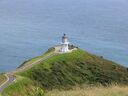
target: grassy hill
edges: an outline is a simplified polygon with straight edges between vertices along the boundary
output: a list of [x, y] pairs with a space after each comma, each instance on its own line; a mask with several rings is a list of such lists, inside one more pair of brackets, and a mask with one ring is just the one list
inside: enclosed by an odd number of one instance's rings
[[103, 85], [105, 85], [113, 83], [118, 83], [127, 84], [128, 82], [128, 71], [126, 68], [111, 61], [106, 60], [101, 57], [99, 57], [95, 55], [93, 55], [79, 49], [78, 50], [71, 53], [60, 54], [53, 57], [40, 64], [37, 66], [35, 66], [29, 70], [28, 70], [24, 72], [20, 73], [20, 75], [31, 78], [33, 80], [34, 80], [38, 81], [41, 85], [47, 89], [58, 88], [63, 88], [77, 85], [82, 84], [94, 84], [99, 83]]
[[[31, 68], [23, 72], [17, 73], [16, 76], [21, 79], [19, 79], [7, 88], [6, 87], [5, 91], [1, 94], [6, 95], [10, 94], [9, 95], [13, 96], [13, 94], [21, 94], [19, 95], [14, 95], [17, 96], [36, 96], [32, 94], [34, 94], [38, 93], [43, 94], [43, 90], [62, 89], [72, 89], [73, 87], [87, 85], [95, 86], [96, 85], [100, 85], [107, 86], [113, 84], [127, 85], [128, 83], [128, 69], [122, 66], [111, 61], [107, 60], [102, 57], [97, 56], [84, 51], [80, 49], [77, 50], [72, 52], [73, 53], [58, 54], [37, 65], [35, 65]], [[35, 60], [35, 58], [34, 58], [26, 62], [25, 63], [36, 61]], [[42, 96], [44, 95], [40, 95], [38, 96]], [[38, 57], [36, 58], [37, 60], [38, 58]]]

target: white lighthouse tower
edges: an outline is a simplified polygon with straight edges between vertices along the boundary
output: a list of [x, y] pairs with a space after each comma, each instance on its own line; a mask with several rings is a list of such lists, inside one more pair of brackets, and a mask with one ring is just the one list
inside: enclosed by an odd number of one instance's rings
[[68, 38], [65, 33], [64, 36], [62, 38], [61, 48], [60, 51], [63, 52], [68, 52], [69, 50], [69, 45], [68, 47], [69, 43]]

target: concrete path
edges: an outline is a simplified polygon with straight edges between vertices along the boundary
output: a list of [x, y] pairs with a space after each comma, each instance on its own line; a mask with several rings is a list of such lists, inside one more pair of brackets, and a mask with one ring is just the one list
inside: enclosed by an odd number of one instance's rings
[[43, 62], [53, 56], [57, 54], [53, 52], [54, 53], [49, 54], [46, 56], [36, 61], [31, 64], [29, 64], [20, 68], [17, 68], [15, 71], [11, 72], [13, 74], [24, 71], [28, 69], [29, 69], [35, 65], [40, 64], [42, 62]]
[[0, 93], [10, 84], [14, 81], [14, 76], [10, 74], [5, 74], [5, 75], [7, 79], [1, 86], [0, 84]]
[[40, 63], [44, 61], [57, 54], [55, 49], [55, 52], [53, 52], [42, 58], [36, 61], [29, 65], [24, 66], [20, 68], [18, 68], [15, 70], [11, 72], [7, 73], [6, 74], [7, 80], [1, 85], [0, 86], [0, 92], [1, 94], [3, 90], [10, 84], [15, 80], [15, 78], [13, 74], [17, 73], [18, 72], [24, 71], [31, 68], [32, 66]]

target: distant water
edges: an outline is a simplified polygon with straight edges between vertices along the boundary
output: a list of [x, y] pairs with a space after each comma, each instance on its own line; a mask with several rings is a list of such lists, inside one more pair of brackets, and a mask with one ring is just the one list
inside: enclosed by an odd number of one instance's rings
[[125, 66], [128, 66], [128, 0], [0, 0], [0, 72], [10, 71], [13, 70], [20, 65], [23, 61], [28, 59], [39, 55], [46, 51], [48, 48], [60, 42], [60, 38], [63, 33], [67, 33], [70, 38], [70, 41], [81, 48], [90, 52], [94, 54], [101, 55], [108, 59], [115, 61]]

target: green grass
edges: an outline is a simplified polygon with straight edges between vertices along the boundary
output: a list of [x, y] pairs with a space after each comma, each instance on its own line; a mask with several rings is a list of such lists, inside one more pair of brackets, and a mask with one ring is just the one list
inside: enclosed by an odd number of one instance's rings
[[60, 54], [53, 57], [38, 65], [36, 65], [32, 68], [24, 72], [20, 73], [20, 75], [28, 77], [32, 79], [33, 80], [35, 80], [41, 84], [44, 88], [49, 89], [53, 89], [58, 88], [67, 89], [73, 86], [84, 84], [101, 84], [105, 86], [109, 84], [115, 83], [128, 84], [128, 72], [126, 68], [120, 65], [108, 60], [106, 60], [102, 58], [88, 53], [79, 49], [76, 51], [74, 51], [71, 53]]
[[0, 85], [5, 82], [7, 78], [6, 77], [5, 75], [1, 73], [0, 76]]
[[[39, 95], [35, 95], [39, 93], [37, 89], [41, 89], [42, 92], [42, 90], [37, 83], [33, 81], [28, 78], [19, 76], [17, 76], [17, 80], [10, 85], [2, 92], [2, 96], [37, 96]], [[43, 96], [42, 94], [41, 96]]]
[[[37, 65], [35, 65], [31, 68], [23, 72], [20, 72], [16, 74], [17, 76], [17, 81], [12, 84], [8, 87], [6, 88], [2, 94], [4, 96], [35, 96], [35, 94], [43, 94], [43, 90], [47, 90], [49, 93], [49, 90], [62, 89], [64, 90], [71, 89], [74, 87], [78, 86], [89, 85], [100, 85], [107, 86], [112, 84], [116, 84], [127, 85], [128, 83], [128, 69], [118, 64], [111, 61], [107, 60], [102, 57], [97, 56], [84, 51], [80, 49], [77, 50], [76, 50], [71, 53], [59, 54], [52, 57]], [[37, 57], [37, 58], [29, 60], [28, 62], [33, 62], [40, 58], [41, 57]], [[49, 51], [44, 54], [50, 54], [48, 53], [53, 51]], [[44, 56], [43, 54], [41, 58]], [[40, 95], [38, 96], [42, 96], [44, 95]], [[64, 96], [68, 96], [68, 95], [64, 95]], [[69, 95], [69, 96], [73, 96], [71, 95]], [[39, 89], [38, 91], [36, 90]], [[102, 95], [105, 96], [107, 95]]]

